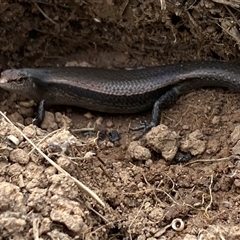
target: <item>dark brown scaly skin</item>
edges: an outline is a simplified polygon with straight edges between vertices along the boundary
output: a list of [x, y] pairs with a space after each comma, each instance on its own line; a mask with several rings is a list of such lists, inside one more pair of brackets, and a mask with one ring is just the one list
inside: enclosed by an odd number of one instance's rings
[[152, 120], [148, 127], [150, 128], [158, 123], [159, 115], [161, 109], [175, 102], [180, 95], [196, 88], [208, 86], [217, 87], [227, 87], [236, 91], [240, 91], [240, 65], [235, 63], [219, 62], [204, 62], [193, 62], [181, 64], [168, 65], [143, 69], [129, 70], [114, 70], [91, 68], [72, 67], [64, 68], [47, 68], [31, 69], [31, 68], [7, 70], [2, 72], [0, 82], [0, 87], [9, 91], [16, 92], [25, 96], [38, 102], [44, 100], [47, 105], [71, 105], [86, 108], [92, 110], [111, 113], [133, 113], [143, 111], [153, 107], [153, 111]]

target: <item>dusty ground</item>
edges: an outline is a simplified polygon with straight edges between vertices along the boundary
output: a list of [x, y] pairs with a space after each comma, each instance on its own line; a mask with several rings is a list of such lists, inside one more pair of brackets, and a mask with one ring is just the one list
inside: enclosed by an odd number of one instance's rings
[[[239, 160], [240, 148], [240, 95], [220, 89], [200, 89], [182, 97], [177, 104], [163, 113], [160, 125], [138, 142], [132, 142], [132, 138], [136, 133], [129, 131], [129, 126], [137, 126], [141, 120], [150, 120], [150, 112], [135, 115], [117, 116], [68, 107], [50, 107], [41, 130], [30, 124], [36, 113], [36, 106], [22, 97], [2, 92], [1, 109], [33, 143], [73, 177], [79, 180], [96, 193], [106, 206], [104, 208], [64, 174], [54, 168], [10, 123], [3, 119], [0, 124], [1, 146], [0, 171], [0, 239], [134, 239], [138, 240], [173, 239], [240, 239], [240, 210], [239, 203], [240, 181], [240, 164]], [[60, 1], [22, 1], [1, 1], [0, 14], [0, 64], [1, 70], [14, 67], [29, 67], [74, 65], [112, 68], [113, 66], [124, 67], [150, 66], [181, 62], [198, 59], [208, 59], [232, 61], [239, 61], [239, 1], [170, 1], [136, 0], [117, 1], [113, 0], [99, 1]], [[90, 138], [79, 131], [83, 128], [94, 128], [98, 130], [117, 130], [121, 135], [121, 141], [112, 144], [108, 139], [96, 140], [97, 133]], [[189, 163], [179, 163], [171, 160], [177, 150], [191, 153], [193, 157]]]

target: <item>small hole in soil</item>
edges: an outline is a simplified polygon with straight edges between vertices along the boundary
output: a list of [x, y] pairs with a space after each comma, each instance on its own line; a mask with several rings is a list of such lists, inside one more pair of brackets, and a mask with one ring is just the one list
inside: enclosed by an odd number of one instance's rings
[[174, 14], [173, 14], [171, 18], [172, 24], [175, 25], [178, 30], [178, 31], [182, 32], [187, 29], [186, 28], [186, 27], [183, 23], [183, 22], [182, 18]]
[[37, 31], [33, 29], [34, 30], [29, 31], [29, 39], [33, 39], [33, 40], [37, 39], [38, 35], [38, 32]]

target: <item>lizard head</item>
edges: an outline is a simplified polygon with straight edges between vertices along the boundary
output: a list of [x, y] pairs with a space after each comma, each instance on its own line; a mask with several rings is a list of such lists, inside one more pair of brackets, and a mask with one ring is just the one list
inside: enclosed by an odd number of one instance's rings
[[3, 71], [1, 74], [0, 82], [1, 86], [6, 85], [6, 86], [9, 85], [9, 86], [18, 82], [20, 83], [22, 79], [25, 79], [29, 77], [27, 71], [26, 71], [23, 69], [10, 69]]
[[17, 93], [35, 100], [37, 98], [37, 94], [35, 92], [36, 85], [34, 81], [32, 76], [27, 69], [8, 69], [10, 70], [6, 70], [1, 73], [0, 84], [0, 88], [2, 88], [8, 91]]
[[1, 73], [0, 83], [0, 87], [6, 90], [11, 91], [17, 92], [18, 91], [28, 90], [29, 86], [30, 88], [31, 82], [30, 77], [28, 73], [25, 69], [8, 69], [10, 70], [6, 70]]
[[14, 81], [16, 81], [23, 78], [27, 78], [28, 76], [28, 72], [23, 69], [9, 69], [7, 70], [6, 70], [1, 73], [1, 77], [0, 82], [2, 84], [6, 83], [10, 83]]

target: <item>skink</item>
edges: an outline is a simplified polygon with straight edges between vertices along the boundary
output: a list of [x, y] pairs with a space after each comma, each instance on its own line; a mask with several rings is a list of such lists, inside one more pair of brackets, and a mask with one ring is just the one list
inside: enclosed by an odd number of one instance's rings
[[53, 105], [71, 105], [97, 111], [112, 113], [135, 113], [153, 108], [152, 115], [152, 119], [147, 128], [157, 125], [161, 110], [176, 101], [180, 95], [196, 88], [208, 86], [217, 87], [226, 87], [240, 92], [240, 65], [235, 63], [203, 61], [204, 62], [192, 62], [181, 64], [167, 65], [142, 69], [130, 70], [115, 70], [92, 68], [73, 67], [59, 68], [35, 68], [14, 69], [6, 70], [1, 73], [0, 87], [9, 91], [18, 93], [38, 102], [44, 100], [46, 104]]

